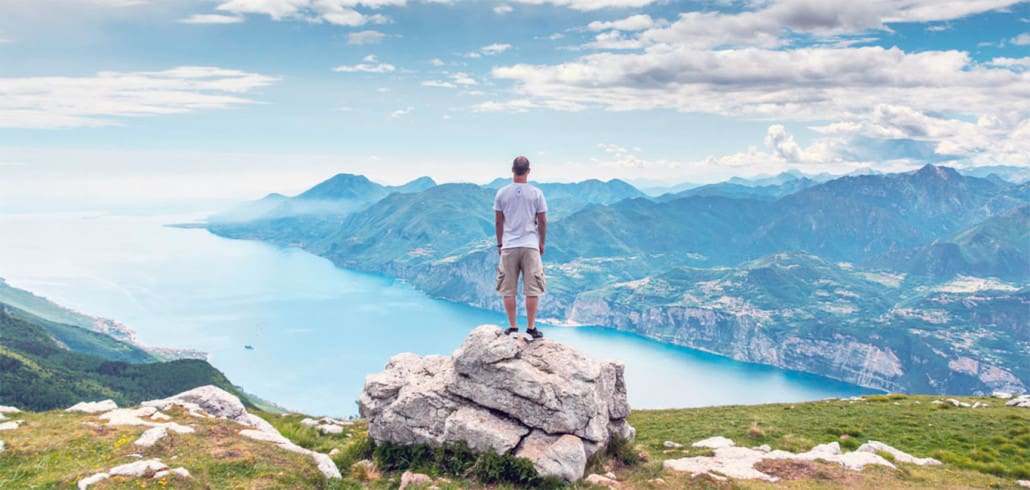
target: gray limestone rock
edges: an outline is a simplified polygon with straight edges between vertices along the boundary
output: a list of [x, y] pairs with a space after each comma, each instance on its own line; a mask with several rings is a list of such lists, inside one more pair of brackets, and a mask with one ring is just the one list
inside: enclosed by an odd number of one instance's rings
[[876, 453], [880, 451], [891, 454], [895, 462], [914, 464], [920, 466], [931, 465], [935, 466], [943, 464], [939, 460], [932, 458], [918, 458], [881, 442], [871, 440], [857, 448], [856, 452]]
[[503, 418], [485, 409], [472, 406], [465, 406], [454, 412], [445, 422], [444, 439], [450, 441], [465, 441], [471, 449], [481, 452], [492, 451], [502, 454], [516, 447], [523, 437], [530, 432], [528, 428], [508, 418]]
[[108, 399], [103, 401], [93, 402], [80, 402], [64, 410], [67, 412], [94, 413], [106, 412], [111, 410], [118, 409], [117, 404], [112, 400]]
[[[368, 420], [369, 435], [378, 442], [439, 445], [463, 441], [477, 451], [492, 449], [501, 453], [513, 450], [518, 454], [530, 454], [539, 473], [574, 481], [581, 478], [586, 458], [605, 447], [613, 436], [633, 440], [636, 431], [624, 420], [629, 415], [623, 363], [598, 361], [548, 338], [531, 342], [519, 336], [505, 336], [498, 326], [485, 325], [475, 328], [451, 356], [419, 356], [408, 353], [396, 355], [389, 360], [385, 370], [368, 376], [358, 402], [360, 414]], [[543, 434], [552, 439], [541, 447]]]
[[1030, 395], [1022, 395], [1006, 402], [1006, 406], [1026, 408], [1030, 408]]
[[142, 402], [141, 407], [155, 407], [160, 410], [164, 410], [173, 405], [179, 405], [184, 407], [192, 413], [199, 410], [211, 416], [235, 420], [248, 414], [239, 398], [213, 385], [205, 385], [164, 399]]
[[514, 455], [528, 459], [533, 463], [539, 474], [546, 476], [554, 476], [568, 482], [574, 482], [582, 478], [586, 464], [587, 458], [582, 439], [570, 434], [555, 436], [549, 435], [539, 430], [533, 430], [522, 442]]

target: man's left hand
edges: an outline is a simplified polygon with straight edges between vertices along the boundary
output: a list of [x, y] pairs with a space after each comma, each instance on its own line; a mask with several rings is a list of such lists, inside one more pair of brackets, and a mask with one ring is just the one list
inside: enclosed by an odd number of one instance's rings
[[538, 249], [539, 247], [539, 252], [541, 256], [544, 255], [545, 249], [544, 243], [540, 243]]

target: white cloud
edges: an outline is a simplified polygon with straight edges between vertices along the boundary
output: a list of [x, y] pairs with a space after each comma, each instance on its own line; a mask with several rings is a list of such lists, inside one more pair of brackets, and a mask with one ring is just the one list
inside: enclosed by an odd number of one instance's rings
[[439, 58], [435, 58], [429, 61], [434, 66], [442, 66], [446, 63]]
[[1011, 43], [1020, 46], [1025, 46], [1030, 45], [1030, 33], [1022, 33], [1014, 37], [1010, 41]]
[[599, 53], [557, 65], [514, 65], [493, 68], [493, 77], [515, 81], [519, 94], [543, 101], [562, 101], [614, 110], [643, 110], [659, 108], [761, 118], [771, 117], [798, 120], [833, 119], [845, 114], [862, 113], [882, 102], [896, 102], [929, 111], [963, 114], [971, 110], [998, 110], [1027, 109], [1026, 87], [1030, 76], [974, 64], [967, 54], [956, 51], [933, 51], [906, 53], [897, 48], [866, 47], [850, 48], [811, 48], [791, 50], [746, 49], [703, 51], [687, 48], [662, 47], [631, 54]]
[[356, 45], [377, 44], [381, 42], [386, 36], [383, 32], [372, 30], [363, 31], [348, 33], [347, 38], [347, 45]]
[[587, 29], [594, 31], [612, 30], [631, 31], [637, 31], [650, 28], [655, 25], [655, 21], [648, 15], [643, 14], [639, 14], [615, 21], [595, 21], [588, 24]]
[[567, 7], [575, 10], [588, 11], [610, 8], [629, 8], [646, 6], [656, 2], [658, 0], [514, 0], [519, 3], [535, 5], [550, 4], [557, 6]]
[[101, 72], [92, 77], [46, 77], [0, 78], [0, 127], [27, 128], [95, 127], [119, 124], [115, 118], [184, 113], [207, 109], [223, 109], [256, 102], [241, 95], [277, 81], [279, 79], [259, 74], [213, 67], [185, 66], [156, 72]]
[[560, 33], [555, 33], [548, 36], [548, 39], [553, 41], [558, 40], [559, 40], [565, 37], [564, 34]]
[[232, 16], [213, 14], [196, 14], [184, 19], [180, 20], [181, 23], [190, 24], [231, 24], [244, 22], [242, 18], [237, 16]]
[[467, 87], [476, 85], [479, 83], [475, 79], [468, 74], [463, 72], [450, 74], [451, 81], [429, 80], [421, 82], [421, 85], [430, 87], [451, 88], [456, 88], [459, 86]]
[[638, 49], [643, 47], [643, 43], [639, 39], [624, 36], [622, 32], [618, 31], [608, 31], [596, 35], [593, 41], [582, 46], [583, 48], [607, 50], [617, 50]]
[[447, 82], [435, 80], [428, 80], [421, 82], [422, 86], [432, 87], [447, 88], [456, 88], [457, 86], [451, 82]]
[[513, 11], [513, 8], [509, 5], [503, 4], [497, 6], [493, 8], [493, 12], [499, 15], [507, 14]]
[[405, 116], [411, 113], [415, 108], [410, 106], [405, 108], [393, 111], [390, 115], [391, 118], [400, 118]]
[[395, 71], [396, 67], [392, 64], [382, 63], [373, 55], [368, 55], [363, 58], [364, 63], [360, 63], [353, 65], [342, 65], [336, 67], [332, 70], [336, 72], [351, 73], [361, 72], [368, 73], [387, 73]]
[[354, 27], [370, 24], [380, 24], [388, 22], [388, 18], [380, 14], [372, 14], [362, 13], [358, 8], [376, 9], [387, 6], [402, 6], [406, 4], [406, 0], [228, 0], [219, 4], [215, 9], [239, 15], [246, 14], [266, 15], [275, 20], [293, 19], [311, 22], [324, 22], [338, 25]]
[[456, 73], [452, 75], [453, 82], [459, 85], [466, 86], [470, 86], [477, 85], [478, 82], [476, 80], [466, 73]]
[[509, 44], [496, 43], [481, 47], [479, 51], [483, 54], [489, 56], [496, 55], [504, 52], [510, 49], [512, 46]]

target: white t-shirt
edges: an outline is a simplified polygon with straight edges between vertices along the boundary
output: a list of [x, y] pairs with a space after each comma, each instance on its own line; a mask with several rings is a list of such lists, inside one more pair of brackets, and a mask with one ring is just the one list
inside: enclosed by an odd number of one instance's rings
[[536, 217], [537, 213], [546, 213], [547, 207], [543, 193], [537, 188], [527, 183], [512, 183], [498, 190], [495, 197], [494, 210], [504, 212], [504, 223], [502, 239], [502, 249], [521, 247], [538, 248], [539, 244], [539, 238]]

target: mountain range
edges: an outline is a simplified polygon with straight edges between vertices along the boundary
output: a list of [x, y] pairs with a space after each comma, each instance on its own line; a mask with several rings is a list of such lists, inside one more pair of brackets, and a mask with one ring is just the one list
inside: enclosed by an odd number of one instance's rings
[[[948, 167], [926, 165], [917, 171], [817, 179], [791, 174], [760, 182], [728, 182], [653, 198], [620, 180], [538, 185], [548, 197], [551, 221], [546, 256], [549, 291], [540, 313], [562, 323], [601, 325], [742, 360], [804, 371], [883, 390], [946, 393], [983, 393], [995, 390], [1025, 391], [1030, 385], [1030, 335], [1027, 326], [1030, 243], [1027, 239], [1030, 186], [996, 178], [970, 177]], [[336, 183], [314, 186], [367, 205], [300, 217], [259, 219], [227, 225], [214, 219], [207, 226], [215, 234], [300, 247], [343, 266], [403, 278], [431, 296], [489, 309], [502, 308], [492, 284], [496, 259], [491, 203], [496, 188], [508, 181], [500, 179], [486, 185], [448, 184], [402, 189], [369, 186], [365, 178], [336, 176]]]

